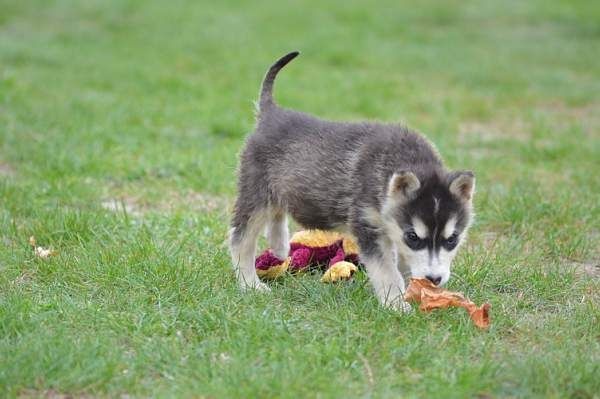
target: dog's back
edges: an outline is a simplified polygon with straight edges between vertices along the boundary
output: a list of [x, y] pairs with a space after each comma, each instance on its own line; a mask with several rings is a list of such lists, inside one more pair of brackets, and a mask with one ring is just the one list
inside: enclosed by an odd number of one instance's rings
[[395, 170], [402, 169], [414, 164], [429, 165], [434, 168], [441, 167], [441, 161], [430, 144], [420, 136], [401, 126], [371, 122], [350, 123], [326, 121], [304, 113], [282, 108], [276, 105], [272, 96], [274, 81], [278, 71], [298, 54], [294, 52], [285, 56], [274, 64], [265, 77], [260, 96], [256, 132], [248, 139], [242, 158], [242, 168], [263, 169], [264, 184], [270, 203], [287, 210], [297, 222], [308, 228], [332, 229], [347, 223], [352, 204], [358, 200], [374, 202], [372, 206], [379, 206], [386, 182]]

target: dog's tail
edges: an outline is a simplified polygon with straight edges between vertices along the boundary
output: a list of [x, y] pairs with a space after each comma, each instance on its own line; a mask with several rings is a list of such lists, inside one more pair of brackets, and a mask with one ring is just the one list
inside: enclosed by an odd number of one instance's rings
[[271, 66], [266, 75], [263, 81], [261, 90], [260, 95], [259, 104], [259, 108], [262, 110], [269, 106], [274, 105], [272, 93], [274, 84], [275, 77], [281, 69], [292, 60], [299, 55], [299, 51], [294, 51], [280, 58], [276, 63]]

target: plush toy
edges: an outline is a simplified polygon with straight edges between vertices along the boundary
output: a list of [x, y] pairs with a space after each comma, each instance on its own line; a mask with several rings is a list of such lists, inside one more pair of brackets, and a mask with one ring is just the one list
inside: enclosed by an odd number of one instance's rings
[[263, 279], [276, 279], [288, 271], [294, 273], [308, 270], [314, 268], [320, 268], [326, 270], [321, 279], [322, 282], [334, 282], [351, 278], [357, 269], [358, 261], [358, 246], [352, 237], [338, 232], [317, 230], [304, 230], [294, 234], [291, 239], [289, 256], [285, 259], [280, 259], [268, 249], [256, 258], [255, 265], [258, 276]]

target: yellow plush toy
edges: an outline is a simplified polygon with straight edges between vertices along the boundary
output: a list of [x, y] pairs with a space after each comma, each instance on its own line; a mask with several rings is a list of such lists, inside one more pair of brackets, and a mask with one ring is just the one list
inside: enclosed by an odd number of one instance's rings
[[263, 279], [276, 279], [287, 271], [294, 272], [304, 271], [310, 268], [319, 267], [326, 270], [321, 279], [322, 282], [333, 282], [350, 279], [357, 269], [358, 259], [358, 245], [351, 236], [333, 231], [313, 230], [304, 230], [294, 234], [291, 239], [289, 256], [285, 259], [279, 259], [268, 249], [256, 259], [255, 265], [258, 276]]

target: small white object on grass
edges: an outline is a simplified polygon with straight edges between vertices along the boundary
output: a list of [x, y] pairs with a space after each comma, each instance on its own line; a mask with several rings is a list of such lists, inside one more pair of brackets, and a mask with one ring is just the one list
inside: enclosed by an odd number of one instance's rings
[[45, 259], [51, 256], [52, 256], [56, 255], [56, 251], [51, 248], [44, 248], [40, 246], [36, 246], [36, 240], [34, 236], [30, 236], [29, 240], [29, 244], [31, 245], [34, 250], [35, 255], [40, 258]]

